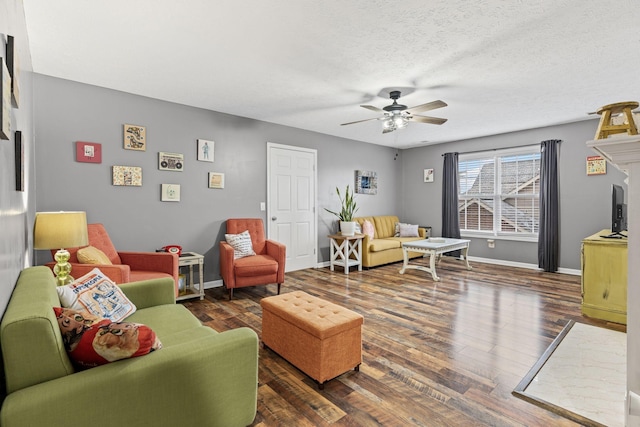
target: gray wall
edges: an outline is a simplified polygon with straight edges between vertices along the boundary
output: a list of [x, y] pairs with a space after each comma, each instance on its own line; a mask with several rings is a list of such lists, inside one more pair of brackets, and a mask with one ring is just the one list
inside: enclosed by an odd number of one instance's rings
[[[598, 120], [588, 120], [580, 122], [449, 143], [404, 150], [402, 154], [403, 173], [402, 177], [403, 193], [403, 213], [406, 221], [432, 226], [434, 235], [439, 235], [442, 228], [441, 214], [443, 154], [447, 152], [464, 152], [505, 148], [539, 143], [546, 139], [562, 139], [559, 154], [560, 220], [560, 247], [559, 266], [566, 269], [580, 269], [580, 245], [582, 239], [610, 226], [610, 208], [611, 183], [623, 184], [625, 175], [608, 164], [606, 175], [586, 176], [586, 157], [596, 154], [584, 144], [594, 138]], [[496, 240], [495, 249], [490, 249], [485, 239], [471, 238], [470, 256], [537, 265], [537, 243], [502, 240]], [[423, 170], [427, 168], [434, 168], [434, 183], [423, 183]]]
[[[230, 217], [248, 216], [266, 219], [259, 206], [266, 198], [266, 143], [270, 142], [316, 149], [318, 154], [318, 263], [327, 262], [329, 249], [327, 234], [335, 230], [335, 218], [323, 210], [324, 206], [334, 210], [339, 206], [334, 188], [353, 184], [355, 170], [372, 170], [378, 173], [378, 195], [356, 195], [361, 215], [398, 214], [403, 221], [433, 226], [434, 235], [440, 234], [442, 153], [449, 151], [463, 152], [532, 144], [551, 138], [563, 140], [560, 151], [561, 228], [560, 245], [560, 267], [566, 269], [580, 269], [580, 239], [609, 226], [610, 183], [622, 183], [624, 175], [609, 165], [607, 175], [586, 177], [586, 157], [593, 154], [584, 144], [592, 138], [597, 124], [595, 120], [404, 150], [397, 150], [162, 101], [36, 74], [34, 78], [37, 182], [37, 210], [86, 210], [89, 222], [104, 222], [117, 248], [124, 250], [152, 250], [170, 243], [181, 244], [185, 249], [205, 254], [205, 281], [219, 280], [218, 243], [224, 233], [224, 221]], [[537, 243], [497, 240], [495, 249], [489, 249], [485, 239], [472, 239], [471, 256], [537, 265]], [[112, 165], [142, 166], [143, 187], [119, 187], [110, 185]], [[140, 152], [123, 149], [123, 123], [144, 125], [147, 129], [148, 151]], [[103, 150], [102, 165], [75, 162], [75, 141], [101, 142]], [[185, 172], [158, 171], [157, 161], [158, 151], [177, 152], [185, 154]], [[215, 141], [215, 163], [196, 162], [196, 141], [199, 137]], [[181, 203], [160, 202], [160, 183], [181, 183]], [[207, 189], [208, 171], [225, 172], [225, 190]], [[435, 182], [425, 184], [421, 178], [424, 168], [435, 168]], [[51, 260], [49, 253], [38, 251], [36, 262], [41, 263]]]
[[[318, 262], [328, 261], [329, 243], [326, 235], [333, 231], [335, 219], [322, 208], [337, 209], [339, 203], [334, 188], [354, 184], [354, 170], [372, 170], [378, 172], [379, 190], [377, 196], [357, 195], [362, 214], [391, 214], [399, 212], [402, 195], [400, 162], [395, 160], [396, 149], [363, 143], [162, 101], [41, 75], [34, 74], [36, 139], [37, 211], [85, 210], [89, 221], [104, 223], [117, 249], [150, 251], [168, 244], [180, 244], [185, 249], [205, 254], [205, 281], [219, 280], [218, 242], [224, 235], [224, 221], [231, 217], [259, 217], [266, 221], [265, 212], [260, 211], [260, 202], [266, 201], [267, 142], [317, 149], [318, 161]], [[143, 187], [121, 187], [111, 185], [111, 169], [112, 165], [141, 166], [143, 171]], [[125, 123], [147, 126], [147, 151], [123, 150], [123, 127]], [[102, 164], [75, 162], [75, 141], [102, 143]], [[158, 151], [183, 153], [185, 157], [184, 172], [159, 171]], [[215, 163], [196, 162], [196, 142], [198, 138], [215, 141]], [[160, 201], [161, 183], [181, 184], [181, 201], [177, 203]], [[225, 188], [221, 190], [207, 189], [207, 175], [209, 171], [225, 173]], [[37, 250], [36, 261], [40, 264], [50, 260], [50, 253]]]
[[[17, 0], [1, 0], [0, 5], [0, 55], [6, 62], [5, 53], [6, 35], [15, 37], [20, 66], [19, 82], [20, 90], [20, 101], [19, 108], [11, 108], [11, 136], [9, 140], [0, 140], [0, 313], [3, 313], [11, 294], [20, 271], [33, 262], [29, 248], [31, 240], [31, 225], [33, 221], [35, 200], [33, 168], [33, 144], [32, 77], [30, 55], [22, 2]], [[15, 130], [21, 130], [24, 150], [25, 192], [16, 192], [15, 179], [15, 153], [14, 146]]]

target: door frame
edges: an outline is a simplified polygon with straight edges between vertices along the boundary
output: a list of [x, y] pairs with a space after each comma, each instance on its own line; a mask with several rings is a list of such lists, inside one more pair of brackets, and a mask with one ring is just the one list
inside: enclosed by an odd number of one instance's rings
[[313, 206], [313, 241], [315, 258], [313, 268], [316, 268], [318, 264], [319, 249], [318, 248], [318, 217], [317, 204], [318, 187], [317, 154], [317, 150], [315, 149], [282, 144], [277, 143], [267, 142], [267, 193], [266, 198], [267, 202], [266, 219], [267, 238], [271, 238], [272, 229], [271, 224], [271, 164], [271, 149], [277, 149], [304, 152], [309, 153], [313, 155], [313, 194], [312, 198]]

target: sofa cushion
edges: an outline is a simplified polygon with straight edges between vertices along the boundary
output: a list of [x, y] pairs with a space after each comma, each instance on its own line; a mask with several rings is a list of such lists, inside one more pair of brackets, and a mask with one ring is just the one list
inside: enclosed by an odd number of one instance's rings
[[93, 264], [112, 265], [111, 261], [104, 252], [99, 249], [92, 246], [88, 246], [78, 250], [76, 254], [78, 259], [79, 263], [86, 264]]
[[121, 321], [131, 314], [136, 311], [136, 307], [124, 294], [121, 289], [97, 268], [96, 268], [68, 285], [57, 287], [56, 290], [59, 296], [61, 305], [67, 308], [71, 308], [77, 310], [85, 310], [92, 314], [101, 318], [105, 318], [115, 322]]
[[162, 342], [165, 344], [165, 338], [170, 335], [177, 333], [181, 333], [201, 326], [201, 322], [194, 316], [189, 311], [186, 307], [180, 304], [165, 304], [146, 308], [138, 311], [126, 319], [127, 322], [141, 323], [153, 326], [154, 331]]
[[264, 255], [254, 255], [256, 256], [247, 257], [237, 260], [234, 264], [234, 269], [236, 277], [246, 277], [267, 275], [272, 274], [276, 274], [278, 270], [278, 264], [272, 257]]
[[393, 237], [395, 234], [395, 224], [399, 222], [398, 216], [388, 215], [390, 216], [378, 216], [374, 217], [374, 224], [376, 231], [376, 239], [382, 238]]
[[225, 234], [225, 238], [228, 243], [233, 247], [234, 251], [234, 259], [238, 259], [249, 256], [256, 255], [253, 249], [252, 244], [251, 237], [249, 232], [250, 231], [246, 230], [241, 233], [237, 234]]
[[368, 247], [370, 252], [377, 252], [392, 249], [396, 249], [401, 247], [401, 242], [397, 240], [393, 239], [375, 239], [371, 240]]

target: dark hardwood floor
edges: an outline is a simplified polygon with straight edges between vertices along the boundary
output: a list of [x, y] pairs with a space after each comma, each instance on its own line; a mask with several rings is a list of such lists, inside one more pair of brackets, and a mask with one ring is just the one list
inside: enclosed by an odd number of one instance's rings
[[[512, 391], [570, 319], [575, 321], [625, 331], [624, 326], [582, 317], [580, 310], [580, 277], [472, 262], [473, 270], [468, 272], [461, 261], [446, 257], [437, 266], [441, 282], [433, 282], [429, 274], [413, 269], [400, 276], [398, 263], [359, 272], [352, 269], [347, 277], [339, 267], [334, 273], [327, 268], [303, 270], [287, 274], [282, 293], [300, 290], [356, 311], [364, 316], [363, 335], [363, 362], [359, 372], [350, 371], [327, 383], [321, 392], [307, 376], [271, 351], [260, 347], [258, 410], [253, 426], [573, 426], [577, 424], [513, 396]], [[276, 294], [276, 285], [234, 290], [234, 299], [229, 302], [225, 288], [207, 289], [205, 301], [192, 300], [184, 303], [204, 323], [219, 331], [245, 326], [261, 334], [261, 298]], [[429, 265], [427, 258], [414, 261]]]

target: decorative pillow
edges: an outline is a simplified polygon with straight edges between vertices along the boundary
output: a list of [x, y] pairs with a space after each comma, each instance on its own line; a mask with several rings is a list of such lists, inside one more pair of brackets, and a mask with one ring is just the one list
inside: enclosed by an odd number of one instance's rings
[[370, 221], [366, 220], [365, 220], [362, 227], [362, 230], [364, 234], [369, 236], [372, 240], [374, 237], [375, 230], [373, 225]]
[[112, 265], [112, 263], [105, 253], [99, 249], [92, 246], [88, 246], [78, 250], [77, 255], [78, 261], [82, 264], [93, 264]]
[[355, 232], [356, 234], [360, 234], [362, 233], [362, 229], [360, 224], [356, 222], [355, 225]]
[[246, 230], [239, 234], [225, 234], [225, 238], [228, 243], [233, 247], [234, 251], [234, 259], [242, 258], [248, 256], [256, 255], [253, 249], [252, 244], [251, 238], [248, 230]]
[[399, 227], [400, 229], [400, 237], [419, 237], [418, 226], [419, 225], [415, 225], [400, 223]]
[[81, 311], [87, 311], [95, 316], [107, 319], [111, 321], [118, 322], [135, 312], [137, 308], [124, 294], [121, 289], [97, 268], [96, 268], [68, 285], [62, 286], [56, 288], [62, 306], [66, 308], [70, 308]]
[[400, 223], [396, 222], [395, 225], [394, 237], [400, 237]]
[[81, 311], [68, 308], [58, 307], [54, 307], [54, 311], [58, 322], [64, 344], [67, 351], [71, 351], [75, 348], [83, 333], [87, 329], [92, 325], [104, 319], [95, 316], [86, 311]]
[[152, 328], [142, 324], [125, 322], [112, 322], [107, 319], [102, 319], [96, 322], [86, 323], [86, 319], [80, 320], [81, 314], [76, 311], [63, 308], [55, 307], [54, 311], [58, 320], [65, 346], [70, 357], [76, 365], [82, 368], [88, 368], [127, 358], [138, 357], [144, 355], [163, 347]]

